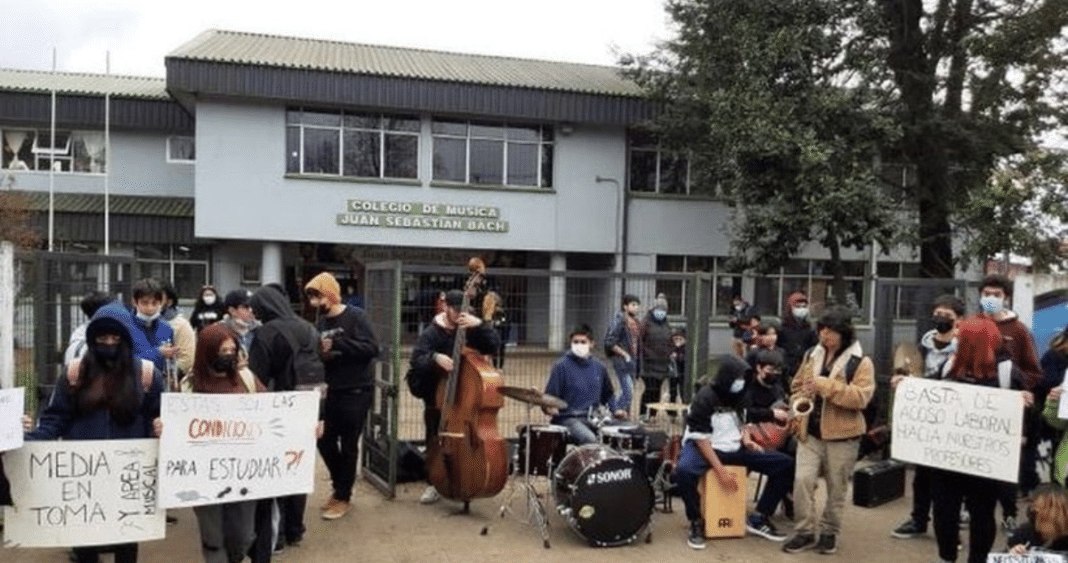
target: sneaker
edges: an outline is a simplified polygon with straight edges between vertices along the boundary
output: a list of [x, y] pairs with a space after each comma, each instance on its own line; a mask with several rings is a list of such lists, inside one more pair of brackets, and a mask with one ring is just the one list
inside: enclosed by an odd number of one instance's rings
[[817, 545], [816, 537], [812, 534], [799, 533], [795, 535], [783, 545], [783, 551], [789, 553], [798, 553], [812, 548]]
[[690, 522], [690, 528], [687, 541], [688, 546], [696, 550], [701, 550], [706, 548], [705, 537], [704, 524], [703, 520], [698, 519]]
[[833, 554], [837, 552], [837, 546], [836, 535], [832, 534], [820, 534], [816, 547], [817, 551], [822, 554]]
[[1001, 522], [1003, 529], [1010, 534], [1016, 530], [1017, 524], [1015, 516], [1010, 515], [1003, 518]]
[[918, 537], [924, 535], [926, 532], [926, 524], [922, 525], [910, 518], [891, 532], [891, 537], [902, 539], [909, 539]]
[[746, 529], [750, 534], [757, 535], [769, 540], [777, 542], [781, 542], [786, 540], [787, 536], [777, 531], [770, 521], [765, 515], [759, 514], [754, 514], [747, 519]]
[[325, 520], [336, 520], [346, 515], [349, 511], [351, 506], [349, 502], [342, 500], [336, 500], [333, 506], [328, 508], [322, 512], [321, 517]]
[[330, 497], [327, 501], [320, 506], [320, 511], [325, 511], [331, 508], [337, 501], [337, 499]]
[[419, 498], [419, 502], [422, 504], [432, 504], [438, 502], [441, 498], [439, 493], [437, 491], [433, 486], [428, 486]]

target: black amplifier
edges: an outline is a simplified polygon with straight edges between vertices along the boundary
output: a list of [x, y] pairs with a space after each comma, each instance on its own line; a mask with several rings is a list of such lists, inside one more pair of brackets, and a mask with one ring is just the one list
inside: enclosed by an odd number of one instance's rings
[[853, 477], [853, 505], [864, 507], [875, 507], [902, 497], [905, 490], [905, 464], [895, 460], [886, 460], [855, 470]]

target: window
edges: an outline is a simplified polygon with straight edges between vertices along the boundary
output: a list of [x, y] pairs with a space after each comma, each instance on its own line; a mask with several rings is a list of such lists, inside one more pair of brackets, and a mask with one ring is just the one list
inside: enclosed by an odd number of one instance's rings
[[335, 111], [316, 111], [305, 109], [292, 109], [287, 112], [286, 144], [287, 148], [286, 169], [288, 173], [334, 175], [357, 178], [414, 179], [418, 177], [418, 148], [421, 125], [418, 117]]
[[51, 164], [56, 172], [99, 173], [105, 172], [105, 152], [103, 131], [81, 131], [55, 130], [55, 146], [53, 147], [51, 130], [1, 129], [0, 134], [0, 167], [10, 170], [29, 170], [48, 171]]
[[[811, 303], [822, 305], [835, 299], [832, 276], [829, 261], [796, 259], [788, 262], [783, 268], [767, 274], [757, 276], [754, 281], [754, 305], [758, 305], [760, 311], [767, 314], [782, 316], [785, 298], [797, 290], [805, 292]], [[870, 285], [865, 275], [866, 261], [843, 261], [842, 266], [846, 284], [845, 304], [857, 310], [863, 310], [866, 288]]]
[[195, 142], [194, 137], [188, 136], [170, 136], [167, 140], [167, 162], [195, 162]]
[[669, 194], [689, 194], [691, 181], [689, 161], [686, 157], [676, 152], [672, 152], [662, 149], [656, 137], [646, 133], [631, 131], [628, 136], [629, 152], [629, 168], [630, 190], [637, 192]]
[[209, 273], [210, 249], [205, 246], [163, 245], [138, 245], [134, 247], [135, 265], [135, 280], [147, 277], [171, 281], [180, 299], [196, 298], [202, 286], [208, 283]]
[[[740, 293], [742, 276], [728, 271], [726, 258], [701, 256], [657, 255], [657, 272], [682, 272], [687, 273], [704, 272], [711, 273], [713, 277], [711, 286], [710, 305], [713, 316], [728, 314], [733, 294]], [[664, 293], [669, 302], [670, 314], [683, 314], [685, 309], [688, 281], [670, 280], [657, 280], [656, 293]]]
[[433, 144], [433, 180], [483, 185], [496, 185], [550, 188], [552, 183], [553, 132], [551, 128], [533, 125], [498, 124], [461, 121], [434, 120], [431, 125]]

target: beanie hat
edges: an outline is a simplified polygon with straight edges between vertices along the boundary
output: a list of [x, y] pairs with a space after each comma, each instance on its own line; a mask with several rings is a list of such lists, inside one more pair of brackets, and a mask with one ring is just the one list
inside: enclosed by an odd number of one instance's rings
[[339, 283], [333, 275], [328, 272], [322, 272], [310, 280], [304, 288], [305, 291], [314, 290], [324, 297], [325, 300], [331, 305], [336, 305], [341, 303], [341, 292]]
[[662, 294], [656, 298], [654, 302], [654, 309], [661, 309], [668, 310], [668, 301]]
[[235, 308], [243, 305], [247, 306], [249, 304], [250, 292], [244, 289], [236, 289], [238, 290], [233, 290], [227, 293], [224, 300], [224, 306], [227, 308]]

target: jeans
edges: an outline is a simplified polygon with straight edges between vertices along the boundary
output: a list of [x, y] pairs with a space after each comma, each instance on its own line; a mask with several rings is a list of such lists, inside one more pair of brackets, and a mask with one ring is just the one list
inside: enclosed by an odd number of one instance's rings
[[[854, 467], [860, 442], [859, 438], [836, 441], [826, 441], [808, 435], [807, 440], [798, 443], [796, 457], [796, 474], [793, 492], [796, 518], [795, 531], [799, 534], [824, 534], [837, 535], [841, 529], [841, 517], [845, 502], [849, 479]], [[827, 487], [827, 500], [822, 516], [816, 513], [814, 494], [822, 473]]]
[[558, 424], [567, 428], [572, 442], [579, 445], [594, 443], [598, 443], [598, 438], [593, 424], [585, 416], [570, 416], [572, 417], [557, 418], [553, 420], [553, 424]]
[[[724, 465], [738, 465], [767, 476], [767, 481], [756, 507], [757, 512], [769, 517], [791, 488], [794, 460], [784, 453], [777, 451], [756, 452], [742, 448], [734, 452], [714, 451]], [[692, 440], [688, 440], [684, 445], [676, 466], [674, 475], [678, 491], [684, 502], [687, 517], [691, 522], [701, 518], [700, 501], [698, 489], [698, 482], [702, 476], [711, 466]]]
[[946, 561], [955, 561], [958, 553], [960, 510], [962, 499], [970, 517], [969, 530], [969, 563], [984, 563], [994, 543], [997, 531], [994, 513], [1001, 482], [975, 476], [938, 469], [931, 469], [931, 490], [934, 509], [934, 528], [940, 558]]
[[611, 407], [613, 411], [617, 411], [621, 410], [630, 413], [637, 369], [637, 362], [633, 359], [626, 363], [620, 356], [613, 359], [613, 366], [615, 370], [620, 388], [619, 394], [612, 403]]
[[352, 489], [355, 482], [358, 444], [374, 394], [369, 390], [347, 390], [342, 392], [332, 393], [328, 389], [323, 411], [324, 433], [317, 443], [319, 452], [329, 472], [333, 485], [333, 498], [347, 502], [351, 499]]

